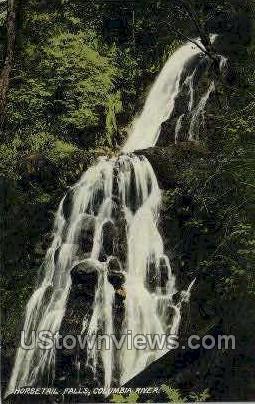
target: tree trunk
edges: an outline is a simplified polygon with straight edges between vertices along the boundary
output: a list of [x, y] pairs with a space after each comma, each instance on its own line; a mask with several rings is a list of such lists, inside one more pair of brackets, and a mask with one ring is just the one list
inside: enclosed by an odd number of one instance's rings
[[6, 23], [7, 27], [7, 44], [6, 55], [2, 71], [0, 77], [0, 118], [2, 122], [5, 107], [6, 103], [7, 94], [9, 87], [10, 77], [13, 64], [14, 54], [16, 35], [16, 0], [8, 0], [7, 5], [8, 9], [7, 14], [7, 19]]

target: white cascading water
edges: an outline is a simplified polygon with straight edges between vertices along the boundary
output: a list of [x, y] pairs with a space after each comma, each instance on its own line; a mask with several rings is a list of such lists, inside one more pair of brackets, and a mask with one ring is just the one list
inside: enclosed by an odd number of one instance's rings
[[192, 141], [193, 140], [199, 140], [197, 139], [196, 138], [196, 133], [195, 128], [196, 130], [196, 125], [200, 125], [201, 121], [203, 123], [204, 121], [205, 107], [211, 94], [211, 93], [215, 91], [215, 85], [214, 81], [212, 81], [209, 86], [208, 90], [206, 92], [201, 98], [198, 104], [194, 110], [192, 114], [189, 131], [188, 134], [188, 140]]
[[[88, 259], [98, 268], [98, 285], [95, 294], [92, 317], [83, 319], [83, 332], [89, 335], [98, 332], [110, 335], [114, 333], [113, 309], [114, 289], [107, 279], [107, 262], [99, 262], [102, 245], [102, 229], [105, 222], [114, 222], [113, 208], [115, 196], [119, 198], [125, 214], [127, 246], [127, 259], [122, 268], [125, 275], [125, 312], [122, 327], [122, 333], [132, 330], [133, 335], [177, 334], [181, 318], [181, 307], [183, 302], [188, 300], [193, 283], [184, 291], [180, 293], [179, 301], [174, 303], [173, 296], [176, 292], [175, 281], [168, 258], [164, 253], [164, 245], [157, 226], [161, 201], [161, 194], [155, 174], [148, 160], [144, 157], [131, 154], [134, 150], [147, 148], [156, 145], [162, 123], [169, 118], [173, 111], [175, 100], [180, 90], [180, 80], [187, 63], [202, 51], [196, 45], [187, 43], [176, 51], [168, 60], [151, 89], [142, 112], [134, 122], [131, 133], [123, 149], [123, 155], [115, 158], [100, 158], [97, 164], [88, 169], [77, 184], [72, 189], [72, 205], [70, 217], [65, 218], [63, 206], [67, 195], [62, 200], [56, 214], [53, 242], [47, 253], [43, 266], [44, 278], [39, 288], [35, 290], [28, 303], [26, 309], [24, 328], [28, 341], [33, 331], [47, 330], [54, 334], [59, 331], [64, 315], [71, 286], [70, 272], [75, 265], [85, 259], [78, 250], [77, 243], [81, 230], [81, 221], [93, 215], [96, 223], [92, 250]], [[99, 355], [103, 363], [105, 388], [111, 386], [115, 365], [120, 369], [119, 385], [125, 383], [166, 352], [158, 349], [128, 350], [125, 344], [120, 351], [104, 350], [98, 352], [95, 348], [87, 352], [87, 364], [96, 371]], [[54, 380], [56, 350], [40, 350], [37, 345], [34, 349], [26, 350], [19, 347], [6, 395], [10, 394], [18, 387], [40, 385], [42, 379], [48, 378], [48, 384]], [[152, 291], [148, 285], [148, 274], [152, 267], [156, 278], [156, 285]], [[167, 276], [166, 283], [162, 287], [161, 276], [162, 265], [166, 268]], [[193, 89], [191, 84], [189, 105], [193, 106]], [[117, 191], [113, 186], [114, 178], [117, 174]]]
[[[123, 149], [123, 152], [130, 152], [141, 149], [145, 149], [156, 144], [160, 133], [161, 125], [164, 122], [170, 117], [174, 109], [175, 101], [180, 89], [180, 84], [181, 76], [185, 68], [188, 61], [201, 53], [199, 47], [189, 42], [181, 47], [169, 58], [155, 82], [150, 91], [143, 110], [139, 117], [135, 119], [131, 129], [131, 133]], [[202, 46], [201, 42], [197, 40], [201, 46]]]
[[[211, 81], [206, 91], [197, 102], [197, 105], [194, 106], [195, 102], [195, 92], [194, 79], [196, 74], [199, 67], [199, 62], [193, 72], [188, 76], [186, 78], [183, 85], [188, 87], [189, 101], [187, 110], [190, 120], [187, 139], [189, 141], [199, 141], [199, 132], [200, 126], [204, 123], [205, 109], [208, 101], [211, 95], [215, 90], [216, 86], [214, 80]], [[176, 122], [175, 131], [175, 143], [177, 143], [182, 129], [182, 124], [184, 120], [186, 114], [184, 113], [179, 116]], [[222, 55], [218, 55], [219, 61], [219, 70], [222, 74], [227, 63], [227, 58]], [[216, 35], [211, 35], [211, 41], [214, 42], [217, 37]], [[209, 62], [209, 58], [206, 56], [207, 61]]]
[[[207, 90], [201, 97], [196, 106], [193, 109], [194, 101], [194, 76], [193, 74], [187, 79], [189, 79], [190, 93], [189, 112], [191, 112], [191, 116], [189, 129], [188, 134], [188, 141], [199, 141], [198, 131], [201, 125], [204, 124], [205, 108], [209, 99], [211, 95], [216, 89], [215, 81], [213, 79], [210, 83]], [[227, 62], [227, 58], [221, 55], [218, 55], [219, 59], [219, 69], [222, 74]], [[197, 72], [195, 68], [194, 74]]]

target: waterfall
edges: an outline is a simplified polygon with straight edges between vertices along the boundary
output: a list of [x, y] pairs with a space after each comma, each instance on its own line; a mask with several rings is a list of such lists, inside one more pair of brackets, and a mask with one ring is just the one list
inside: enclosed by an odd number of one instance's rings
[[[173, 298], [177, 291], [174, 277], [169, 260], [164, 251], [163, 241], [158, 229], [159, 212], [161, 204], [161, 192], [154, 172], [148, 160], [142, 156], [136, 156], [133, 151], [154, 146], [160, 133], [161, 124], [171, 116], [180, 87], [181, 77], [188, 62], [202, 51], [196, 45], [188, 43], [181, 47], [169, 58], [152, 87], [140, 116], [134, 120], [129, 138], [123, 148], [123, 154], [115, 158], [102, 157], [84, 173], [79, 182], [72, 187], [61, 201], [55, 218], [53, 242], [47, 253], [42, 267], [44, 278], [27, 303], [24, 328], [29, 341], [33, 331], [47, 330], [54, 334], [59, 332], [65, 312], [71, 286], [71, 273], [78, 265], [83, 263], [95, 270], [98, 278], [94, 299], [92, 316], [86, 315], [83, 320], [83, 334], [92, 335], [99, 332], [107, 335], [116, 333], [113, 315], [113, 307], [116, 290], [109, 277], [110, 263], [114, 256], [119, 263], [119, 271], [124, 280], [121, 290], [125, 296], [123, 310], [124, 312], [121, 331], [125, 335], [130, 329], [134, 335], [177, 334], [180, 324], [182, 303], [188, 299], [193, 283], [179, 294], [179, 300]], [[129, 350], [125, 345], [119, 350], [99, 350], [95, 347], [87, 351], [87, 364], [96, 375], [100, 361], [104, 371], [104, 386], [109, 387], [112, 383], [114, 374], [118, 376], [118, 385], [125, 383], [167, 351], [158, 349]], [[36, 345], [34, 349], [25, 350], [20, 346], [17, 351], [15, 362], [6, 395], [13, 392], [16, 387], [44, 385], [45, 381], [54, 381], [56, 350], [42, 350]], [[116, 237], [113, 251], [105, 253], [103, 231], [106, 224], [117, 228], [119, 215], [123, 216], [123, 239]], [[79, 245], [81, 232], [93, 226], [93, 242], [89, 251], [84, 252]], [[201, 100], [193, 116], [194, 122], [201, 113], [209, 96], [208, 92]], [[194, 106], [193, 75], [187, 82], [190, 90], [189, 110]], [[126, 256], [121, 256], [119, 244], [126, 243]], [[182, 115], [176, 130], [176, 141], [181, 127]], [[190, 133], [193, 133], [192, 122]]]
[[[201, 125], [204, 124], [205, 108], [209, 99], [211, 95], [216, 89], [215, 81], [213, 80], [211, 81], [207, 90], [201, 97], [195, 108], [193, 108], [194, 102], [194, 82], [193, 84], [195, 69], [194, 73], [188, 78], [189, 82], [190, 90], [190, 95], [189, 112], [191, 112], [191, 116], [189, 129], [188, 134], [188, 140], [191, 141], [199, 140], [198, 131]], [[219, 69], [222, 74], [227, 62], [227, 58], [221, 55], [218, 55], [219, 61]]]
[[200, 126], [200, 124], [204, 122], [204, 119], [205, 107], [210, 96], [213, 91], [215, 91], [215, 85], [214, 81], [212, 81], [209, 86], [208, 90], [206, 92], [201, 98], [198, 104], [194, 110], [192, 114], [189, 131], [188, 134], [188, 139], [191, 140], [195, 140], [196, 138], [195, 132], [196, 126]]
[[[201, 53], [199, 47], [190, 42], [188, 42], [177, 50], [168, 60], [159, 75], [151, 89], [148, 96], [143, 109], [139, 117], [134, 120], [131, 130], [131, 134], [123, 149], [124, 152], [131, 152], [135, 150], [148, 148], [156, 144], [160, 133], [161, 124], [169, 118], [174, 110], [175, 100], [179, 92], [181, 76], [185, 69], [187, 62]], [[197, 40], [201, 46], [201, 41]]]

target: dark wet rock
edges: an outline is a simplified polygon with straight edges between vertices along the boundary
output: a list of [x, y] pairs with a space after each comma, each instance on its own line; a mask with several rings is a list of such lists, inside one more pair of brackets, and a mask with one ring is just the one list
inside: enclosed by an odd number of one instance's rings
[[[96, 289], [98, 282], [98, 273], [103, 269], [99, 262], [89, 259], [82, 261], [74, 267], [71, 272], [72, 285], [66, 307], [66, 311], [62, 323], [60, 330], [60, 334], [63, 338], [68, 335], [73, 335], [77, 339], [81, 333], [83, 326], [83, 321], [85, 317], [90, 321], [93, 311], [93, 305]], [[65, 349], [57, 350], [56, 363], [56, 385], [59, 387], [74, 387], [79, 385], [79, 377], [83, 377], [84, 385], [89, 386], [96, 386], [93, 374], [85, 367], [87, 357], [86, 348], [81, 350], [78, 343], [71, 349]], [[81, 369], [79, 365], [81, 363]], [[100, 368], [98, 373], [100, 374]], [[85, 372], [85, 375], [81, 375]]]
[[135, 172], [133, 166], [131, 168], [130, 187], [130, 193], [129, 197], [128, 206], [133, 213], [137, 211], [137, 210], [141, 205], [141, 199], [137, 189], [136, 184]]
[[126, 279], [125, 275], [122, 271], [122, 267], [120, 261], [115, 257], [111, 257], [108, 262], [107, 265], [108, 276], [108, 280], [112, 285], [114, 287], [117, 298], [121, 296], [121, 301], [122, 300], [126, 297], [124, 287], [125, 279]]
[[[103, 187], [99, 188], [95, 196], [94, 195], [93, 206], [93, 211], [94, 215], [98, 215], [99, 211], [100, 208], [103, 202], [105, 197], [104, 193], [104, 189], [102, 188]], [[102, 184], [103, 186], [103, 183]]]
[[108, 280], [112, 285], [115, 288], [113, 289], [117, 289], [121, 288], [121, 287], [125, 281], [125, 276], [120, 272], [112, 271], [108, 273]]
[[61, 247], [61, 246], [57, 248], [56, 249], [54, 253], [54, 263], [56, 266], [59, 258]]
[[118, 211], [118, 213], [115, 218], [116, 230], [116, 236], [114, 244], [113, 255], [118, 257], [124, 268], [127, 260], [127, 251], [128, 247], [127, 238], [126, 221], [124, 209], [123, 208]]
[[[75, 235], [74, 240], [72, 237], [73, 246], [77, 255], [81, 259], [86, 259], [91, 252], [93, 247], [93, 243], [95, 227], [95, 217], [92, 215], [86, 214], [80, 214], [78, 221], [76, 223]], [[63, 233], [63, 238], [62, 243], [70, 243], [70, 239], [68, 239], [70, 227], [70, 224], [66, 224]]]
[[122, 270], [121, 265], [119, 261], [116, 257], [110, 257], [110, 259], [109, 259], [107, 267], [108, 267], [108, 271], [111, 272], [109, 271], [120, 272]]
[[91, 215], [85, 214], [84, 214], [80, 220], [78, 224], [80, 231], [78, 238], [79, 249], [84, 253], [89, 253], [92, 251], [93, 245], [95, 226], [95, 217]]
[[113, 219], [115, 224], [113, 248], [113, 255], [118, 258], [122, 265], [122, 267], [124, 267], [126, 260], [127, 246], [126, 223], [125, 214], [122, 202], [119, 197], [114, 197], [113, 206], [112, 213], [113, 211]]
[[121, 337], [123, 330], [123, 323], [125, 316], [125, 307], [126, 291], [123, 285], [114, 290], [116, 291], [115, 292], [113, 306], [113, 319], [115, 334], [118, 341]]
[[116, 211], [121, 208], [122, 204], [122, 202], [120, 196], [113, 195], [112, 198], [112, 202], [113, 206], [112, 204], [113, 216], [114, 216], [115, 211]]
[[102, 231], [102, 240], [103, 240], [102, 244], [103, 248], [103, 252], [108, 256], [113, 255], [113, 250], [114, 240], [116, 237], [116, 228], [113, 222], [109, 221], [107, 221], [107, 222], [103, 224]]
[[[118, 258], [120, 262], [124, 263], [126, 259], [126, 225], [123, 209], [117, 209], [115, 212], [115, 223], [108, 221], [103, 225], [102, 230], [102, 247], [99, 258], [100, 262], [106, 262], [108, 257], [113, 256]], [[111, 258], [110, 266], [115, 264]]]
[[151, 292], [155, 291], [157, 286], [158, 286], [159, 280], [158, 270], [156, 267], [156, 263], [154, 262], [150, 262], [148, 265], [146, 277], [146, 285], [149, 291]]
[[118, 201], [119, 199], [119, 187], [118, 183], [119, 173], [119, 169], [118, 162], [116, 162], [116, 164], [113, 170], [113, 186], [112, 190], [113, 200]]
[[176, 145], [174, 143], [166, 147], [153, 147], [143, 150], [137, 150], [135, 153], [139, 155], [144, 155], [148, 159], [154, 170], [159, 183], [160, 187], [164, 189], [168, 189], [177, 185], [181, 177], [182, 172], [185, 168], [189, 168], [195, 161], [208, 158], [208, 152], [204, 148], [204, 147], [193, 142], [183, 142]]
[[104, 252], [104, 251], [101, 250], [99, 256], [98, 260], [103, 263], [105, 263], [107, 261], [108, 257]]
[[94, 294], [95, 288], [97, 286], [98, 278], [98, 272], [103, 269], [99, 262], [94, 261], [90, 259], [87, 259], [80, 263], [75, 266], [71, 271], [71, 278], [74, 285], [81, 284], [84, 286], [84, 292], [89, 294], [89, 296]]
[[54, 238], [54, 234], [53, 232], [49, 232], [45, 234], [42, 237], [42, 249], [45, 251], [49, 248]]

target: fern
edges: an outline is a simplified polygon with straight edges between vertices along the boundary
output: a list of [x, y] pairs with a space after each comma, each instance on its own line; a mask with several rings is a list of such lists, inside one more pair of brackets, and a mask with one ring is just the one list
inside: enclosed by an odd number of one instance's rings
[[169, 400], [169, 402], [182, 403], [183, 403], [187, 400], [186, 399], [181, 397], [181, 394], [179, 390], [171, 387], [164, 384], [161, 387], [161, 388], [166, 394]]
[[189, 395], [189, 399], [195, 402], [203, 402], [207, 401], [210, 397], [209, 390], [207, 389], [206, 388], [203, 392], [199, 393], [192, 393]]

